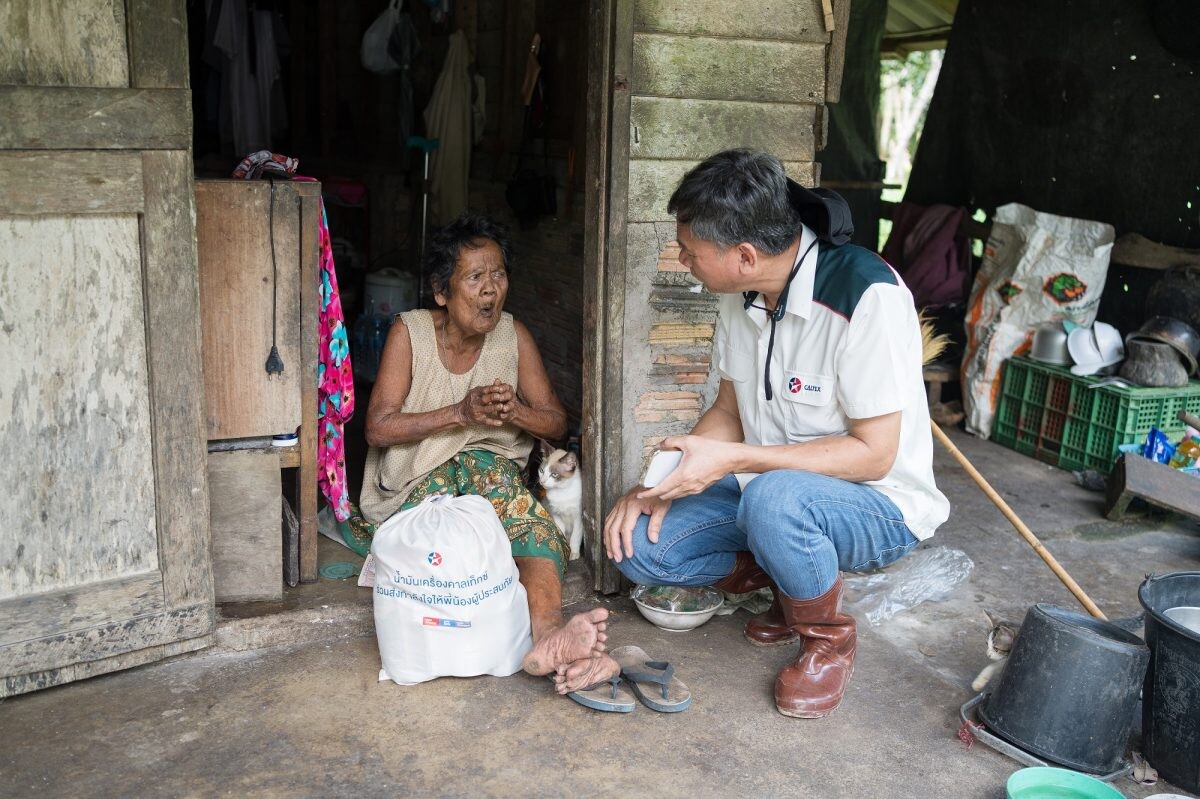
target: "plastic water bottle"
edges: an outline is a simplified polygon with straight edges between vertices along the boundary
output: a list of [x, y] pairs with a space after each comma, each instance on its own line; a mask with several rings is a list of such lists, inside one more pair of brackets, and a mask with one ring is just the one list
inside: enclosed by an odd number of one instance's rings
[[1200, 459], [1200, 439], [1193, 437], [1188, 437], [1177, 446], [1175, 454], [1170, 461], [1169, 464], [1172, 468], [1179, 469], [1192, 467], [1196, 465], [1198, 459]]

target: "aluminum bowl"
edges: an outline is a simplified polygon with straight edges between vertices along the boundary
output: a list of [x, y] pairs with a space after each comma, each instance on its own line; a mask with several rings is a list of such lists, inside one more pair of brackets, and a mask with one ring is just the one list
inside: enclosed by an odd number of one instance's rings
[[1168, 344], [1175, 349], [1183, 360], [1189, 376], [1197, 372], [1197, 358], [1200, 354], [1200, 333], [1188, 323], [1180, 320], [1162, 316], [1148, 318], [1139, 329], [1127, 337], [1127, 342], [1131, 340], [1154, 341]]
[[1068, 347], [1068, 336], [1061, 323], [1053, 323], [1040, 326], [1034, 331], [1030, 353], [1030, 357], [1038, 361], [1054, 365], [1067, 366], [1073, 362]]
[[[696, 628], [709, 620], [724, 603], [724, 598], [720, 591], [707, 587], [662, 587], [638, 586], [631, 592], [631, 596], [642, 615], [655, 626], [667, 631], [685, 631]], [[689, 608], [678, 610], [673, 608]]]

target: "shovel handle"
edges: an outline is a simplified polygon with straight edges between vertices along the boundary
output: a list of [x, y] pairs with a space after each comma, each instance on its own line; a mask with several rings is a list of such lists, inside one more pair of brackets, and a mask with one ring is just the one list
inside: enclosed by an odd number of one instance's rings
[[1073, 595], [1094, 618], [1108, 620], [1105, 615], [1024, 523], [940, 428], [936, 423], [931, 420], [932, 431], [937, 439], [958, 462], [981, 489]]
[[1200, 430], [1200, 417], [1190, 413], [1185, 410], [1180, 410], [1177, 414], [1177, 419], [1186, 425], [1198, 430]]

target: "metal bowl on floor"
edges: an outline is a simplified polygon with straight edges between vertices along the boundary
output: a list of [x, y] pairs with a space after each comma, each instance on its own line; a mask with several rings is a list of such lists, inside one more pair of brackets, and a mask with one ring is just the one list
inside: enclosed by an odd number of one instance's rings
[[637, 586], [630, 595], [642, 615], [655, 626], [668, 631], [684, 631], [696, 628], [709, 620], [724, 603], [724, 598], [720, 591], [709, 587]]

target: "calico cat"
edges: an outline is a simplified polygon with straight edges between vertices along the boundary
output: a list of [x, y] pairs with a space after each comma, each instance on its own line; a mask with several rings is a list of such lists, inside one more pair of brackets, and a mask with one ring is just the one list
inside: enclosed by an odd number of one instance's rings
[[1003, 667], [1012, 649], [1020, 624], [1004, 620], [990, 612], [984, 611], [992, 625], [988, 634], [986, 651], [989, 659], [993, 661], [985, 666], [971, 684], [972, 690], [977, 691], [982, 691], [990, 681]]
[[583, 533], [581, 478], [578, 459], [574, 452], [551, 448], [544, 440], [541, 445], [543, 459], [538, 472], [540, 485], [545, 489], [544, 504], [558, 526], [568, 539], [570, 546], [570, 560], [580, 558]]

